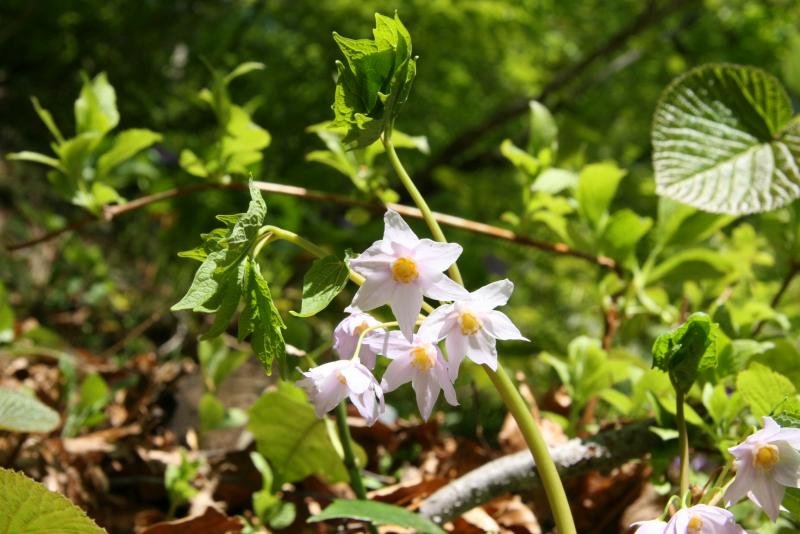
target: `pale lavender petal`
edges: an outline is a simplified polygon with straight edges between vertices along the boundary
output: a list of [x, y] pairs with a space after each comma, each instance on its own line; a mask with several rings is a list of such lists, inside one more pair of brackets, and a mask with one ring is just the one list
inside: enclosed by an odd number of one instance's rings
[[359, 355], [359, 359], [362, 364], [370, 370], [374, 369], [376, 362], [376, 352], [372, 350], [369, 346], [362, 343], [362, 346]]
[[790, 446], [796, 449], [800, 449], [800, 429], [788, 427], [787, 428], [783, 428], [776, 432], [770, 439], [770, 441], [783, 441], [787, 442]]
[[651, 520], [649, 521], [644, 521], [633, 523], [630, 528], [636, 528], [633, 534], [665, 534], [667, 523], [660, 520]]
[[465, 337], [467, 344], [467, 357], [477, 364], [489, 366], [493, 370], [497, 371], [498, 361], [495, 339], [484, 330], [481, 330], [476, 333]]
[[426, 277], [423, 283], [423, 291], [425, 296], [442, 301], [454, 301], [461, 300], [468, 298], [469, 294], [463, 287], [441, 273]]
[[453, 243], [442, 243], [433, 241], [429, 239], [422, 239], [417, 244], [413, 251], [413, 258], [418, 264], [422, 272], [430, 274], [442, 272], [450, 267], [456, 261], [463, 251], [463, 249], [460, 245]]
[[443, 339], [454, 319], [451, 315], [455, 306], [451, 304], [446, 305], [442, 305], [437, 308], [429, 315], [425, 319], [419, 327], [418, 334], [421, 338], [431, 342], [437, 342]]
[[779, 514], [779, 508], [784, 494], [785, 488], [769, 477], [768, 474], [755, 470], [755, 476], [751, 478], [750, 496], [753, 501], [762, 508], [767, 515], [775, 523]]
[[795, 488], [800, 487], [800, 452], [796, 451], [788, 442], [782, 441], [772, 443], [778, 448], [779, 456], [779, 462], [776, 464], [773, 472], [775, 481], [784, 486]]
[[415, 325], [422, 307], [423, 300], [422, 291], [415, 283], [408, 284], [398, 284], [395, 291], [394, 296], [390, 304], [393, 313], [399, 325], [400, 331], [410, 340], [412, 337]]
[[439, 394], [440, 388], [436, 380], [429, 371], [424, 373], [416, 373], [412, 379], [412, 386], [416, 394], [416, 398], [419, 410], [423, 420], [427, 421], [431, 414], [434, 406]]
[[410, 358], [406, 357], [393, 360], [388, 366], [382, 378], [381, 387], [384, 392], [389, 392], [410, 381], [415, 375], [415, 369], [411, 364]]
[[499, 311], [494, 310], [481, 314], [484, 328], [494, 337], [501, 340], [519, 340], [530, 341], [524, 337], [518, 329], [504, 313]]
[[750, 490], [751, 480], [753, 473], [753, 467], [748, 463], [744, 463], [740, 466], [737, 465], [737, 473], [732, 483], [727, 488], [724, 494], [725, 501], [729, 506], [737, 502], [746, 496]]
[[439, 386], [443, 392], [446, 400], [450, 405], [455, 406], [459, 405], [453, 384], [448, 374], [445, 362], [441, 355], [437, 355], [437, 365], [432, 369]]
[[393, 255], [389, 254], [385, 251], [385, 244], [381, 241], [376, 241], [367, 249], [359, 255], [349, 260], [349, 264], [350, 268], [368, 278], [378, 275], [390, 272], [391, 265], [396, 259]]
[[359, 395], [368, 390], [373, 383], [376, 383], [375, 379], [363, 365], [355, 363], [345, 368], [340, 372], [346, 381], [347, 386], [352, 392]]
[[363, 285], [359, 288], [353, 299], [353, 304], [364, 310], [370, 310], [388, 303], [392, 300], [395, 290], [396, 283], [392, 281], [388, 274], [367, 278]]
[[371, 349], [380, 354], [392, 359], [407, 357], [412, 346], [408, 339], [401, 333], [397, 331], [393, 331], [366, 337], [364, 343], [369, 345]]
[[379, 416], [377, 405], [374, 394], [370, 391], [364, 393], [359, 395], [355, 394], [351, 394], [349, 398], [358, 411], [365, 420], [368, 426], [372, 426]]
[[320, 419], [328, 412], [332, 410], [349, 395], [349, 390], [347, 386], [340, 383], [336, 376], [332, 375], [323, 382], [319, 387], [315, 396], [309, 399], [314, 403], [317, 415]]
[[493, 282], [471, 293], [469, 301], [476, 309], [487, 311], [506, 304], [510, 297], [514, 289], [513, 283], [507, 279]]
[[781, 428], [771, 417], [763, 416], [762, 421], [764, 428], [751, 435], [748, 439], [755, 442], [756, 441], [767, 442], [772, 440], [774, 435], [778, 433], [781, 429]]
[[460, 366], [467, 352], [466, 338], [458, 331], [452, 328], [445, 339], [445, 347], [447, 351], [447, 360], [448, 372], [450, 380], [454, 382], [456, 380]]
[[392, 210], [387, 210], [384, 216], [384, 221], [385, 227], [383, 237], [385, 241], [396, 242], [409, 249], [414, 248], [419, 239], [409, 226], [398, 213]]

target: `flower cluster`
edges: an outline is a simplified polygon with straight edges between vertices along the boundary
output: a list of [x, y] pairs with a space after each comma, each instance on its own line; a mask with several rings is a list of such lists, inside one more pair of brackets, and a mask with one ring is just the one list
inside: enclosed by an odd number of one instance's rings
[[[735, 460], [736, 475], [723, 494], [728, 507], [746, 496], [758, 506], [762, 508], [774, 523], [777, 519], [786, 487], [800, 488], [800, 428], [783, 428], [770, 417], [763, 417], [764, 428], [752, 434], [742, 443], [729, 449]], [[679, 510], [668, 522], [657, 520], [634, 523], [635, 534], [741, 534], [745, 532], [735, 521], [734, 516], [726, 509], [700, 504]]]
[[[497, 281], [470, 293], [444, 274], [463, 252], [460, 245], [419, 239], [398, 213], [388, 210], [384, 217], [385, 228], [383, 237], [358, 256], [350, 260], [350, 268], [366, 278], [346, 311], [350, 314], [335, 329], [333, 346], [341, 359], [309, 370], [297, 384], [306, 390], [320, 418], [348, 396], [369, 425], [373, 424], [384, 408], [383, 394], [411, 381], [422, 417], [428, 420], [441, 391], [449, 405], [458, 405], [453, 385], [464, 357], [497, 370], [496, 340], [526, 340], [506, 315], [495, 308], [506, 304], [513, 291], [513, 284], [507, 280]], [[390, 306], [399, 330], [388, 330], [393, 323], [381, 323], [366, 312], [384, 305]], [[369, 370], [375, 367], [376, 354], [391, 359], [380, 383]], [[419, 318], [425, 297], [446, 302], [424, 318]], [[443, 355], [440, 347], [443, 340], [448, 358]]]

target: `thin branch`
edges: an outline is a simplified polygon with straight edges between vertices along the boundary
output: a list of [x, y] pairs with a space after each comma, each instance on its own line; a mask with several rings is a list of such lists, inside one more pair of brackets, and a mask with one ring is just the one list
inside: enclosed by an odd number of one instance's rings
[[[794, 279], [800, 272], [800, 262], [794, 261], [790, 263], [790, 267], [785, 276], [778, 291], [776, 293], [771, 301], [770, 305], [773, 309], [777, 307], [785, 293], [788, 289]], [[753, 337], [758, 336], [763, 328], [766, 324], [767, 320], [762, 320], [757, 324], [752, 333]]]
[[423, 169], [416, 173], [416, 179], [420, 180], [428, 178], [436, 167], [449, 164], [479, 141], [486, 133], [504, 124], [528, 110], [530, 100], [545, 100], [565, 87], [585, 73], [597, 60], [612, 54], [624, 46], [627, 41], [649, 29], [653, 25], [663, 23], [664, 18], [692, 3], [698, 3], [698, 0], [674, 0], [660, 7], [655, 1], [650, 1], [641, 13], [626, 26], [622, 28], [597, 48], [585, 56], [579, 61], [556, 74], [550, 82], [542, 88], [539, 94], [517, 99], [511, 103], [497, 110], [479, 123], [469, 128], [452, 140], [433, 157]]
[[[622, 267], [611, 258], [573, 249], [567, 244], [542, 241], [515, 233], [506, 229], [447, 214], [433, 212], [434, 217], [439, 223], [471, 232], [558, 254], [582, 259], [623, 275]], [[391, 203], [384, 204], [350, 198], [346, 196], [307, 189], [295, 186], [259, 181], [254, 181], [253, 185], [261, 191], [327, 203], [360, 207], [376, 212], [381, 212], [388, 207], [407, 217], [422, 218], [421, 210], [406, 205]], [[108, 221], [120, 215], [161, 201], [211, 189], [247, 189], [247, 183], [233, 183], [231, 184], [201, 184], [179, 188], [141, 197], [119, 205], [108, 206], [104, 210], [102, 219]], [[102, 218], [91, 216], [70, 224], [61, 229], [43, 235], [29, 241], [7, 245], [6, 249], [11, 252], [33, 246], [57, 237], [67, 232], [79, 229]]]
[[[541, 483], [529, 451], [521, 451], [489, 462], [442, 487], [422, 502], [418, 512], [440, 525], [455, 518], [463, 513], [494, 498], [508, 493], [541, 489]], [[664, 442], [649, 430], [653, 420], [646, 420], [601, 433], [585, 441], [574, 439], [551, 450], [562, 480], [574, 478], [595, 470], [607, 471], [630, 460], [642, 457], [658, 448]]]

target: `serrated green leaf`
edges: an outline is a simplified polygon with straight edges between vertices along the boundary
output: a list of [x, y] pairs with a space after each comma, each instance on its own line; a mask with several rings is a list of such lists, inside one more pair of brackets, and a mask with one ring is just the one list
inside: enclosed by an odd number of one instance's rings
[[106, 176], [113, 168], [127, 160], [146, 148], [162, 140], [162, 135], [146, 129], [131, 129], [120, 132], [115, 138], [112, 147], [99, 158], [97, 164], [97, 173], [99, 178]]
[[282, 330], [286, 328], [272, 300], [271, 293], [267, 283], [263, 277], [258, 264], [254, 262], [250, 269], [249, 296], [249, 307], [251, 311], [250, 321], [251, 327], [251, 344], [257, 356], [261, 362], [267, 374], [271, 374], [272, 364], [275, 359], [281, 360], [286, 357], [284, 340]]
[[328, 305], [343, 289], [347, 283], [349, 272], [348, 266], [334, 255], [331, 255], [314, 261], [310, 269], [303, 278], [303, 294], [300, 313], [292, 312], [293, 315], [300, 317], [310, 317], [325, 309]]
[[48, 490], [47, 488], [22, 474], [8, 469], [0, 468], [0, 532], [7, 534], [106, 534], [105, 530], [97, 526], [83, 511], [62, 495]]
[[444, 530], [423, 516], [394, 505], [375, 501], [359, 500], [336, 500], [320, 513], [307, 519], [309, 523], [318, 522], [332, 519], [349, 518], [367, 521], [376, 525], [393, 525], [411, 529], [422, 534], [445, 534]]
[[606, 214], [620, 182], [627, 172], [619, 168], [615, 163], [607, 162], [588, 165], [581, 170], [578, 180], [576, 195], [579, 206], [579, 211], [582, 217], [596, 227], [600, 225], [603, 218]]
[[49, 433], [58, 427], [60, 423], [60, 418], [59, 414], [33, 396], [4, 388], [0, 388], [0, 428], [16, 432], [38, 432]]
[[[280, 382], [277, 387], [262, 395], [249, 410], [248, 430], [253, 433], [259, 453], [269, 461], [273, 469], [277, 484], [301, 480], [310, 475], [317, 475], [329, 482], [339, 482], [348, 480], [348, 473], [343, 463], [339, 448], [341, 444], [334, 442], [335, 432], [331, 432], [328, 426], [329, 420], [317, 418], [314, 409], [300, 388], [288, 382]], [[357, 456], [361, 463], [365, 460], [364, 450], [357, 446]]]
[[793, 119], [790, 99], [778, 80], [764, 71], [753, 67], [724, 64], [711, 64], [696, 68], [676, 80], [665, 90], [655, 111], [652, 134], [655, 176], [658, 193], [706, 211], [736, 215], [772, 210], [789, 203], [800, 195], [800, 169], [796, 162], [800, 157], [800, 120]]
[[750, 408], [752, 414], [758, 418], [770, 414], [775, 410], [788, 398], [795, 394], [796, 389], [789, 379], [765, 366], [758, 363], [752, 363], [749, 368], [738, 375], [736, 382], [737, 389], [741, 394], [745, 402]]
[[689, 316], [686, 321], [676, 329], [661, 335], [656, 340], [652, 348], [653, 360], [653, 367], [668, 373], [671, 381], [676, 389], [686, 393], [691, 387], [700, 371], [713, 368], [717, 365], [716, 342], [718, 328], [705, 313], [698, 312]]
[[75, 101], [74, 108], [77, 134], [91, 132], [103, 135], [115, 127], [119, 122], [119, 115], [116, 105], [116, 94], [114, 89], [110, 84], [105, 73], [99, 73], [91, 82], [86, 76], [79, 98]]

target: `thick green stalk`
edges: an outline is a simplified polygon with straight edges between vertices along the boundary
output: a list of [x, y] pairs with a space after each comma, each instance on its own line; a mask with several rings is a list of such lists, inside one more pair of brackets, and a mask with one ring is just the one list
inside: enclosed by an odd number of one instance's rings
[[[545, 442], [528, 406], [502, 366], [498, 365], [497, 371], [493, 371], [485, 365], [483, 367], [500, 395], [507, 408], [514, 418], [532, 454], [550, 505], [559, 534], [577, 534], [566, 493], [556, 467]], [[434, 238], [441, 242], [446, 242], [446, 238], [423, 197], [402, 165], [387, 132], [383, 139], [385, 150], [390, 162], [398, 176], [419, 209]], [[463, 285], [463, 280], [457, 267], [454, 263], [449, 272], [452, 279]]]
[[683, 500], [689, 490], [689, 475], [690, 475], [688, 438], [684, 412], [684, 393], [676, 388], [676, 422], [679, 435], [680, 473], [680, 496]]
[[[366, 500], [366, 492], [358, 465], [353, 450], [352, 439], [347, 422], [347, 414], [346, 401], [342, 401], [337, 407], [336, 418], [338, 431], [344, 454], [344, 463], [348, 470], [352, 487], [359, 500]], [[367, 524], [367, 528], [371, 534], [378, 534], [377, 529], [371, 524]]]

